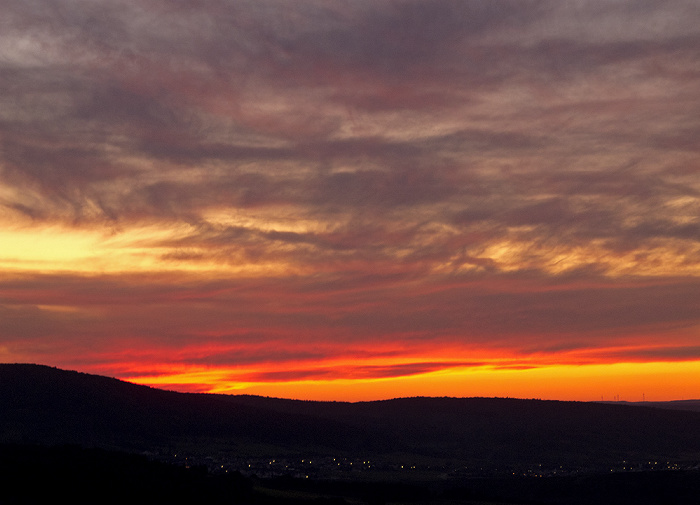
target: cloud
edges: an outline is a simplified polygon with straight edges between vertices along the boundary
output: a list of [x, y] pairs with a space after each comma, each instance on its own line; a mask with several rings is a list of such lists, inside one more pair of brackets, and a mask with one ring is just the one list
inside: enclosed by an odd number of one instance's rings
[[[143, 341], [143, 353], [221, 339], [221, 359], [231, 365], [263, 359], [250, 347], [256, 340], [281, 347], [271, 361], [316, 354], [309, 348], [328, 341], [332, 356], [342, 345], [384, 343], [424, 350], [434, 346], [490, 346], [506, 354], [599, 346], [678, 334], [671, 348], [684, 348], [688, 331], [699, 323], [697, 278], [700, 273], [700, 190], [697, 153], [700, 26], [695, 2], [415, 1], [301, 2], [253, 1], [8, 1], [4, 2], [0, 33], [0, 224], [9, 241], [12, 233], [92, 233], [91, 247], [73, 254], [79, 261], [41, 259], [0, 244], [0, 284], [5, 348], [24, 349], [41, 336], [57, 350], [64, 341], [88, 354], [91, 339], [110, 351]], [[406, 363], [444, 363], [442, 355]], [[384, 374], [383, 369], [358, 367], [356, 373]], [[320, 364], [293, 373], [324, 373]], [[212, 352], [192, 359], [217, 360]]]
[[[698, 285], [694, 281], [656, 282], [639, 281], [623, 287], [607, 281], [584, 288], [576, 282], [566, 285], [548, 285], [517, 278], [489, 281], [464, 279], [464, 283], [419, 284], [406, 291], [406, 277], [390, 276], [359, 279], [319, 278], [313, 281], [303, 279], [194, 281], [185, 277], [176, 282], [166, 276], [90, 279], [51, 276], [3, 282], [0, 288], [4, 310], [4, 343], [18, 343], [29, 336], [42, 334], [68, 348], [79, 347], [87, 354], [96, 342], [114, 349], [127, 344], [137, 349], [163, 348], [166, 355], [183, 346], [197, 350], [194, 342], [217, 343], [208, 359], [229, 360], [232, 365], [265, 358], [260, 346], [274, 345], [278, 352], [267, 351], [269, 360], [286, 359], [288, 347], [296, 359], [319, 344], [324, 353], [343, 354], [343, 347], [381, 349], [383, 344], [420, 352], [455, 345], [467, 352], [471, 345], [508, 349], [514, 353], [585, 343], [592, 348], [669, 336], [669, 332], [677, 331], [679, 339], [700, 324], [697, 307]], [[251, 356], [245, 349], [256, 349]]]
[[244, 378], [253, 382], [276, 382], [295, 381], [349, 379], [381, 379], [411, 376], [460, 367], [474, 367], [483, 366], [482, 362], [465, 363], [449, 362], [437, 363], [429, 363], [421, 362], [417, 363], [407, 363], [395, 365], [369, 365], [346, 366], [304, 370], [293, 370], [267, 371], [253, 374]]
[[622, 351], [605, 353], [607, 358], [617, 360], [621, 359], [625, 360], [642, 361], [650, 360], [661, 361], [679, 361], [700, 360], [700, 347], [693, 345], [687, 345], [685, 346], [657, 346], [639, 349], [626, 349]]

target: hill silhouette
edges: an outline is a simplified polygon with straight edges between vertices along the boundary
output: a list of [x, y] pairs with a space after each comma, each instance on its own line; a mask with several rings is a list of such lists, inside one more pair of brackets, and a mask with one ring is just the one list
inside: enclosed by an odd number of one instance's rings
[[634, 406], [650, 407], [675, 410], [687, 410], [700, 412], [700, 400], [694, 399], [692, 400], [684, 400], [662, 401], [658, 402], [654, 401], [632, 402], [613, 402], [619, 404], [624, 404]]
[[0, 444], [74, 444], [84, 447], [143, 452], [184, 451], [201, 454], [227, 453], [245, 456], [314, 455], [318, 456], [369, 457], [387, 461], [399, 458], [423, 458], [456, 465], [504, 466], [563, 465], [593, 468], [623, 461], [700, 461], [700, 412], [611, 404], [489, 398], [407, 398], [359, 403], [298, 401], [260, 397], [181, 393], [159, 390], [110, 378], [36, 365], [0, 364]]

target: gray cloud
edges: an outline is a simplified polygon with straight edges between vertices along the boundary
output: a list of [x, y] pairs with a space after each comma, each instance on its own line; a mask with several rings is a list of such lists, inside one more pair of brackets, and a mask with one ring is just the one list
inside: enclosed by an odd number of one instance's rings
[[[568, 342], [594, 347], [604, 344], [625, 343], [639, 335], [648, 340], [672, 330], [690, 329], [700, 324], [700, 285], [691, 280], [649, 282], [641, 280], [622, 287], [611, 281], [601, 281], [584, 288], [574, 279], [566, 286], [513, 278], [491, 279], [485, 289], [483, 277], [404, 289], [411, 277], [380, 273], [357, 279], [351, 275], [310, 280], [230, 280], [177, 284], [167, 277], [84, 279], [51, 276], [1, 282], [5, 341], [19, 342], [31, 334], [42, 334], [88, 348], [96, 338], [116, 346], [124, 337], [141, 338], [155, 346], [179, 346], [208, 335], [217, 335], [217, 345], [248, 345], [281, 340], [277, 345], [281, 353], [286, 342], [307, 345], [324, 342], [332, 346], [402, 341], [409, 346], [478, 342], [529, 352], [538, 349], [566, 348]], [[50, 307], [76, 307], [74, 312], [54, 311]], [[238, 354], [230, 353], [233, 364]], [[249, 363], [244, 352], [240, 358]]]

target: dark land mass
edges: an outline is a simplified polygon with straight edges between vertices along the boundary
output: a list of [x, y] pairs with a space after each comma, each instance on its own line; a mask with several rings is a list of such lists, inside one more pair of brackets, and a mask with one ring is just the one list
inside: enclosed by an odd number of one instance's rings
[[92, 493], [106, 493], [116, 501], [135, 501], [132, 496], [146, 496], [148, 503], [184, 503], [190, 496], [200, 496], [199, 503], [302, 503], [331, 504], [384, 503], [700, 503], [700, 412], [634, 405], [485, 398], [410, 398], [360, 403], [295, 401], [260, 397], [175, 393], [132, 384], [114, 379], [36, 365], [0, 365], [0, 479], [11, 484], [0, 503], [38, 503], [27, 498], [39, 488], [22, 489], [19, 476], [33, 475], [78, 503]]
[[7, 505], [56, 503], [87, 504], [170, 504], [325, 505], [389, 505], [394, 504], [437, 505], [534, 504], [601, 505], [694, 505], [700, 495], [700, 474], [696, 471], [639, 472], [536, 478], [521, 476], [448, 480], [362, 480], [296, 479], [289, 476], [263, 479], [236, 472], [214, 474], [203, 466], [186, 467], [152, 460], [143, 455], [70, 446], [0, 445], [0, 503]]
[[687, 410], [700, 412], [700, 400], [677, 400], [661, 402], [650, 401], [636, 402], [627, 402], [623, 401], [617, 402], [606, 402], [611, 403], [635, 406], [650, 407], [675, 410]]

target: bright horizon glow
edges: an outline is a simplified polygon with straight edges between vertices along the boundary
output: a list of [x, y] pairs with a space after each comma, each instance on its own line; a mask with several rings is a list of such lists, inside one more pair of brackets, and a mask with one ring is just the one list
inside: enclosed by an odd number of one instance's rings
[[[624, 363], [597, 365], [560, 365], [524, 370], [497, 370], [489, 369], [440, 371], [408, 377], [359, 380], [338, 379], [334, 380], [292, 381], [281, 383], [229, 383], [225, 378], [228, 372], [224, 370], [184, 372], [171, 375], [165, 374], [153, 377], [123, 377], [125, 381], [173, 391], [224, 394], [245, 394], [301, 400], [328, 401], [371, 401], [413, 396], [450, 397], [503, 397], [567, 401], [613, 401], [619, 397], [619, 401], [664, 401], [698, 399], [696, 389], [686, 378], [700, 373], [700, 361], [675, 363]], [[674, 391], [674, 395], [668, 396], [668, 390]]]
[[[697, 387], [687, 381], [687, 377], [700, 375], [700, 360], [681, 362], [621, 363], [582, 365], [551, 365], [520, 369], [517, 365], [505, 369], [489, 365], [473, 367], [456, 367], [415, 375], [385, 378], [357, 379], [308, 380], [276, 382], [249, 382], [243, 377], [252, 370], [237, 371], [207, 367], [186, 367], [170, 373], [166, 371], [150, 376], [125, 375], [122, 379], [133, 383], [182, 392], [225, 394], [246, 394], [302, 400], [327, 401], [371, 401], [413, 396], [488, 397], [536, 398], [546, 400], [573, 401], [643, 401], [667, 401], [697, 398]], [[230, 377], [242, 377], [237, 380]]]

